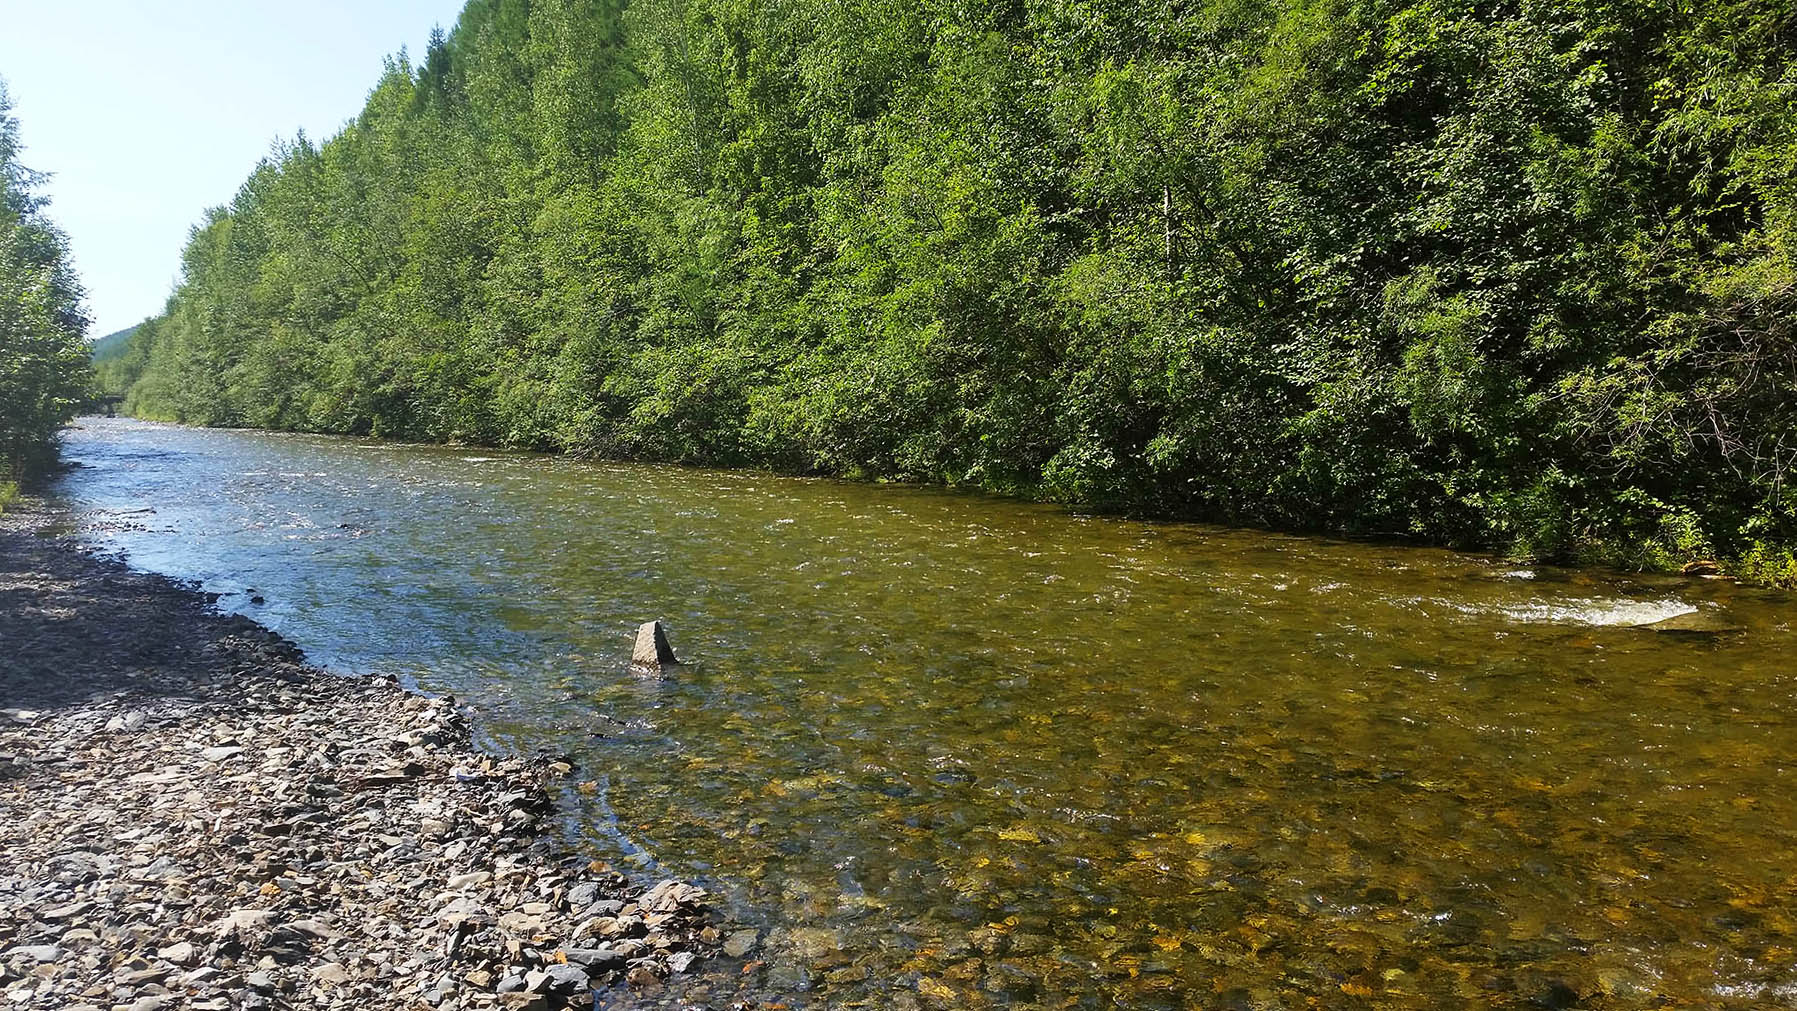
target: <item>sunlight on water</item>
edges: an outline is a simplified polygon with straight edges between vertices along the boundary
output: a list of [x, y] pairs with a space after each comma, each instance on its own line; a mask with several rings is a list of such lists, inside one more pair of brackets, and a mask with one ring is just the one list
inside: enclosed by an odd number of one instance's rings
[[1677, 599], [1644, 600], [1581, 598], [1508, 604], [1498, 603], [1478, 603], [1441, 599], [1414, 598], [1412, 603], [1430, 607], [1438, 611], [1455, 612], [1474, 617], [1501, 617], [1515, 622], [1544, 623], [1599, 627], [1644, 627], [1676, 617], [1699, 613], [1698, 605]]
[[[84, 536], [126, 551], [137, 565], [197, 580], [337, 669], [391, 671], [474, 702], [493, 746], [570, 752], [581, 768], [568, 792], [571, 835], [623, 869], [700, 876], [759, 937], [752, 961], [717, 965], [664, 996], [671, 1004], [770, 991], [816, 1007], [1221, 1008], [1780, 1006], [1797, 990], [1797, 699], [1790, 598], [1707, 581], [1529, 568], [1445, 552], [1103, 518], [944, 492], [308, 437], [180, 429], [123, 421], [88, 421], [66, 439], [77, 468], [61, 484]], [[666, 619], [686, 665], [664, 680], [626, 674], [631, 630], [653, 616]]]

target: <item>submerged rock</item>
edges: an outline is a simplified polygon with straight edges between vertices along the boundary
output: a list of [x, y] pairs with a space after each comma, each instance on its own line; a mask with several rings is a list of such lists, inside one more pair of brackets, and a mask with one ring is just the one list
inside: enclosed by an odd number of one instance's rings
[[1698, 635], [1714, 635], [1741, 631], [1742, 627], [1728, 619], [1724, 613], [1714, 609], [1700, 608], [1700, 609], [1638, 626], [1650, 630], [1665, 633], [1680, 633]]

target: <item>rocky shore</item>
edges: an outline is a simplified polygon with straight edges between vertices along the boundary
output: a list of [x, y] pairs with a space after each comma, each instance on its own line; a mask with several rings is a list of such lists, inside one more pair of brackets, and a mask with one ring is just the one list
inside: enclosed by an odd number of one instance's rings
[[626, 1003], [715, 953], [727, 940], [708, 917], [701, 889], [672, 880], [639, 891], [621, 875], [557, 848], [548, 786], [571, 770], [565, 763], [479, 754], [453, 701], [412, 696], [390, 680], [345, 678], [308, 667], [293, 646], [247, 619], [217, 613], [206, 595], [33, 532], [30, 517], [0, 520], [0, 969], [0, 1007], [78, 1011], [249, 1011], [283, 1008], [541, 1008], [593, 1006], [592, 989]]

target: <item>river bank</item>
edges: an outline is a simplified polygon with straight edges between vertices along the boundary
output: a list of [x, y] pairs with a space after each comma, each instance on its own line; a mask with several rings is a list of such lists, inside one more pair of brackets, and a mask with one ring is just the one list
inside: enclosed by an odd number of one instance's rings
[[44, 516], [26, 511], [0, 516], [0, 853], [0, 990], [16, 1008], [234, 1011], [275, 1007], [542, 1008], [588, 1004], [588, 988], [652, 995], [669, 975], [697, 972], [724, 939], [704, 908], [704, 891], [674, 880], [640, 891], [622, 875], [562, 850], [553, 831], [552, 781], [573, 771], [564, 761], [481, 755], [452, 699], [412, 696], [388, 678], [344, 678], [307, 665], [296, 647], [246, 618], [219, 613], [208, 595], [39, 533]]

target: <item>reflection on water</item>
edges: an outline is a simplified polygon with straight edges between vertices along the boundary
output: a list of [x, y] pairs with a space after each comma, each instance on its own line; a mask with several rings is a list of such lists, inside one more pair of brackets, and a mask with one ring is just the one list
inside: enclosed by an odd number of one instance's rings
[[[569, 792], [579, 834], [610, 860], [703, 877], [768, 938], [745, 976], [819, 1006], [1227, 1008], [1780, 1006], [1797, 1003], [1797, 708], [1789, 598], [1718, 583], [1528, 569], [1442, 552], [1083, 517], [1048, 508], [938, 492], [484, 452], [89, 420], [69, 434], [63, 495], [139, 566], [197, 579], [340, 670], [389, 670], [477, 702], [497, 744], [573, 752], [589, 785]], [[662, 681], [625, 673], [635, 623], [663, 617], [688, 665]], [[1708, 616], [1723, 633], [1648, 631], [1644, 622]]]

